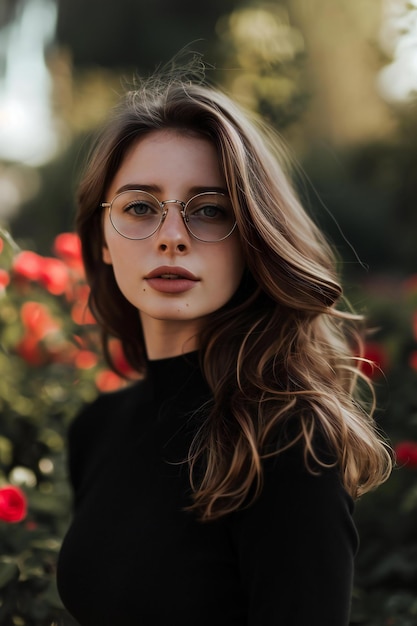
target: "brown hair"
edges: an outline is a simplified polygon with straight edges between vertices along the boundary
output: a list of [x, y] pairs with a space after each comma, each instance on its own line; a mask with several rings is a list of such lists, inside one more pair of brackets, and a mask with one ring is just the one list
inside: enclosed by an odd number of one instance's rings
[[[191, 447], [188, 461], [194, 494], [194, 506], [204, 519], [214, 519], [240, 507], [258, 495], [262, 486], [262, 458], [280, 451], [298, 442], [303, 442], [307, 467], [310, 459], [324, 465], [314, 446], [316, 435], [324, 436], [339, 466], [345, 487], [353, 497], [379, 484], [388, 477], [391, 467], [390, 450], [378, 434], [370, 411], [366, 412], [355, 399], [359, 374], [358, 360], [353, 356], [348, 336], [348, 326], [355, 324], [356, 317], [335, 307], [342, 293], [335, 271], [335, 259], [322, 234], [303, 209], [279, 161], [280, 144], [274, 133], [241, 109], [219, 90], [178, 78], [158, 76], [126, 94], [98, 138], [79, 188], [77, 227], [81, 240], [87, 277], [91, 288], [90, 306], [101, 327], [105, 352], [111, 364], [107, 343], [112, 335], [121, 339], [127, 358], [136, 370], [144, 373], [146, 364], [144, 342], [137, 311], [122, 295], [116, 283], [112, 267], [102, 261], [102, 211], [99, 206], [129, 147], [146, 133], [161, 129], [186, 129], [210, 138], [217, 150], [234, 209], [247, 267], [238, 291], [228, 304], [212, 314], [200, 338], [200, 349], [204, 373], [213, 393], [213, 406]], [[279, 426], [291, 422], [296, 428], [291, 427], [292, 436], [284, 441], [276, 438]], [[204, 472], [195, 472], [197, 463]]]

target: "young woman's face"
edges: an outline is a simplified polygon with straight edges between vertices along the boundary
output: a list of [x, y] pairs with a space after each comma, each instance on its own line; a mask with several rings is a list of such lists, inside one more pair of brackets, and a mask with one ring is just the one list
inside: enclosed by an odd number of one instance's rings
[[[108, 209], [104, 211], [104, 227], [105, 245], [103, 249], [103, 262], [112, 265], [117, 283], [124, 296], [140, 313], [149, 357], [156, 358], [181, 352], [184, 348], [193, 349], [197, 347], [194, 335], [201, 329], [207, 315], [223, 306], [236, 291], [244, 271], [244, 261], [237, 228], [228, 237], [221, 241], [207, 243], [194, 238], [187, 229], [180, 213], [181, 204], [167, 203], [167, 215], [159, 229], [148, 238], [139, 240], [127, 239], [117, 232], [110, 221]], [[201, 191], [226, 190], [225, 180], [220, 168], [216, 151], [211, 142], [201, 137], [172, 130], [152, 131], [135, 143], [125, 157], [110, 186], [105, 200], [109, 202], [123, 189], [140, 189], [149, 192], [160, 201], [177, 200], [186, 202]], [[141, 205], [135, 212], [145, 210]]]

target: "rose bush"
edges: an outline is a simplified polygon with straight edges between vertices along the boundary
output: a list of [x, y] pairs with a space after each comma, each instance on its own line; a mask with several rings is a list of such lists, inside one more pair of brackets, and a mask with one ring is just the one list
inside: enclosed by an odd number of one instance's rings
[[[70, 499], [65, 460], [65, 439], [68, 425], [83, 403], [91, 401], [99, 391], [116, 389], [125, 383], [124, 379], [108, 369], [101, 358], [95, 321], [87, 305], [89, 290], [85, 282], [79, 239], [74, 233], [62, 233], [56, 237], [53, 247], [54, 256], [46, 257], [31, 251], [19, 250], [6, 232], [0, 239], [0, 624], [50, 626], [54, 621], [62, 626], [73, 623], [64, 611], [55, 588], [55, 566], [60, 543], [69, 519]], [[129, 369], [119, 344], [114, 339], [111, 348], [121, 372], [128, 373]]]
[[375, 383], [377, 406], [376, 418], [380, 427], [388, 436], [395, 452], [396, 465], [390, 479], [374, 493], [368, 494], [356, 504], [356, 520], [361, 540], [361, 545], [356, 561], [356, 574], [351, 626], [414, 626], [417, 622], [417, 604], [415, 592], [417, 585], [417, 372], [415, 356], [417, 352], [417, 274], [404, 281], [389, 282], [383, 281], [366, 284], [358, 295], [361, 301], [365, 300], [370, 304], [366, 313], [370, 320], [370, 326], [375, 329], [365, 350], [365, 356], [376, 362], [374, 367], [366, 366], [365, 370]]

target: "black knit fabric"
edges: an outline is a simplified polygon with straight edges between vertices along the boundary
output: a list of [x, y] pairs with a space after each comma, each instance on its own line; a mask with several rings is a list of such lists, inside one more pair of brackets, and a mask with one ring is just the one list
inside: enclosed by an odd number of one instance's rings
[[336, 469], [323, 470], [318, 476], [305, 470], [302, 453], [294, 447], [267, 465], [262, 495], [252, 506], [214, 522], [199, 522], [194, 513], [183, 510], [190, 502], [190, 488], [186, 458], [194, 434], [204, 419], [204, 405], [210, 402], [210, 392], [199, 370], [197, 352], [183, 356], [150, 362], [146, 379], [124, 390], [102, 395], [75, 419], [69, 433], [69, 455], [70, 475], [74, 491], [74, 517], [61, 550], [58, 566], [58, 588], [64, 604], [81, 626], [342, 626], [348, 625], [354, 553], [357, 547], [357, 537], [352, 518], [352, 500], [342, 488]]

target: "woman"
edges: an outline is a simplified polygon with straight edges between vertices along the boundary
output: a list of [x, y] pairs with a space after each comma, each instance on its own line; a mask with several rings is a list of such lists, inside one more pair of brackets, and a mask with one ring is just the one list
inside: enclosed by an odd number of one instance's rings
[[352, 519], [353, 499], [383, 481], [390, 472], [390, 456], [370, 417], [357, 401], [358, 359], [353, 358], [346, 324], [356, 318], [335, 308], [342, 295], [329, 246], [301, 206], [278, 162], [270, 128], [266, 132], [218, 90], [173, 78], [154, 78], [126, 96], [102, 132], [79, 188], [78, 226], [91, 293], [91, 307], [102, 330], [105, 353], [111, 364], [108, 340], [118, 336], [131, 364], [143, 378], [123, 390], [102, 395], [75, 420], [70, 431], [70, 469], [75, 498], [74, 519], [61, 550], [57, 579], [62, 599], [81, 626], [275, 626], [343, 626], [348, 625], [353, 564], [358, 539]]

